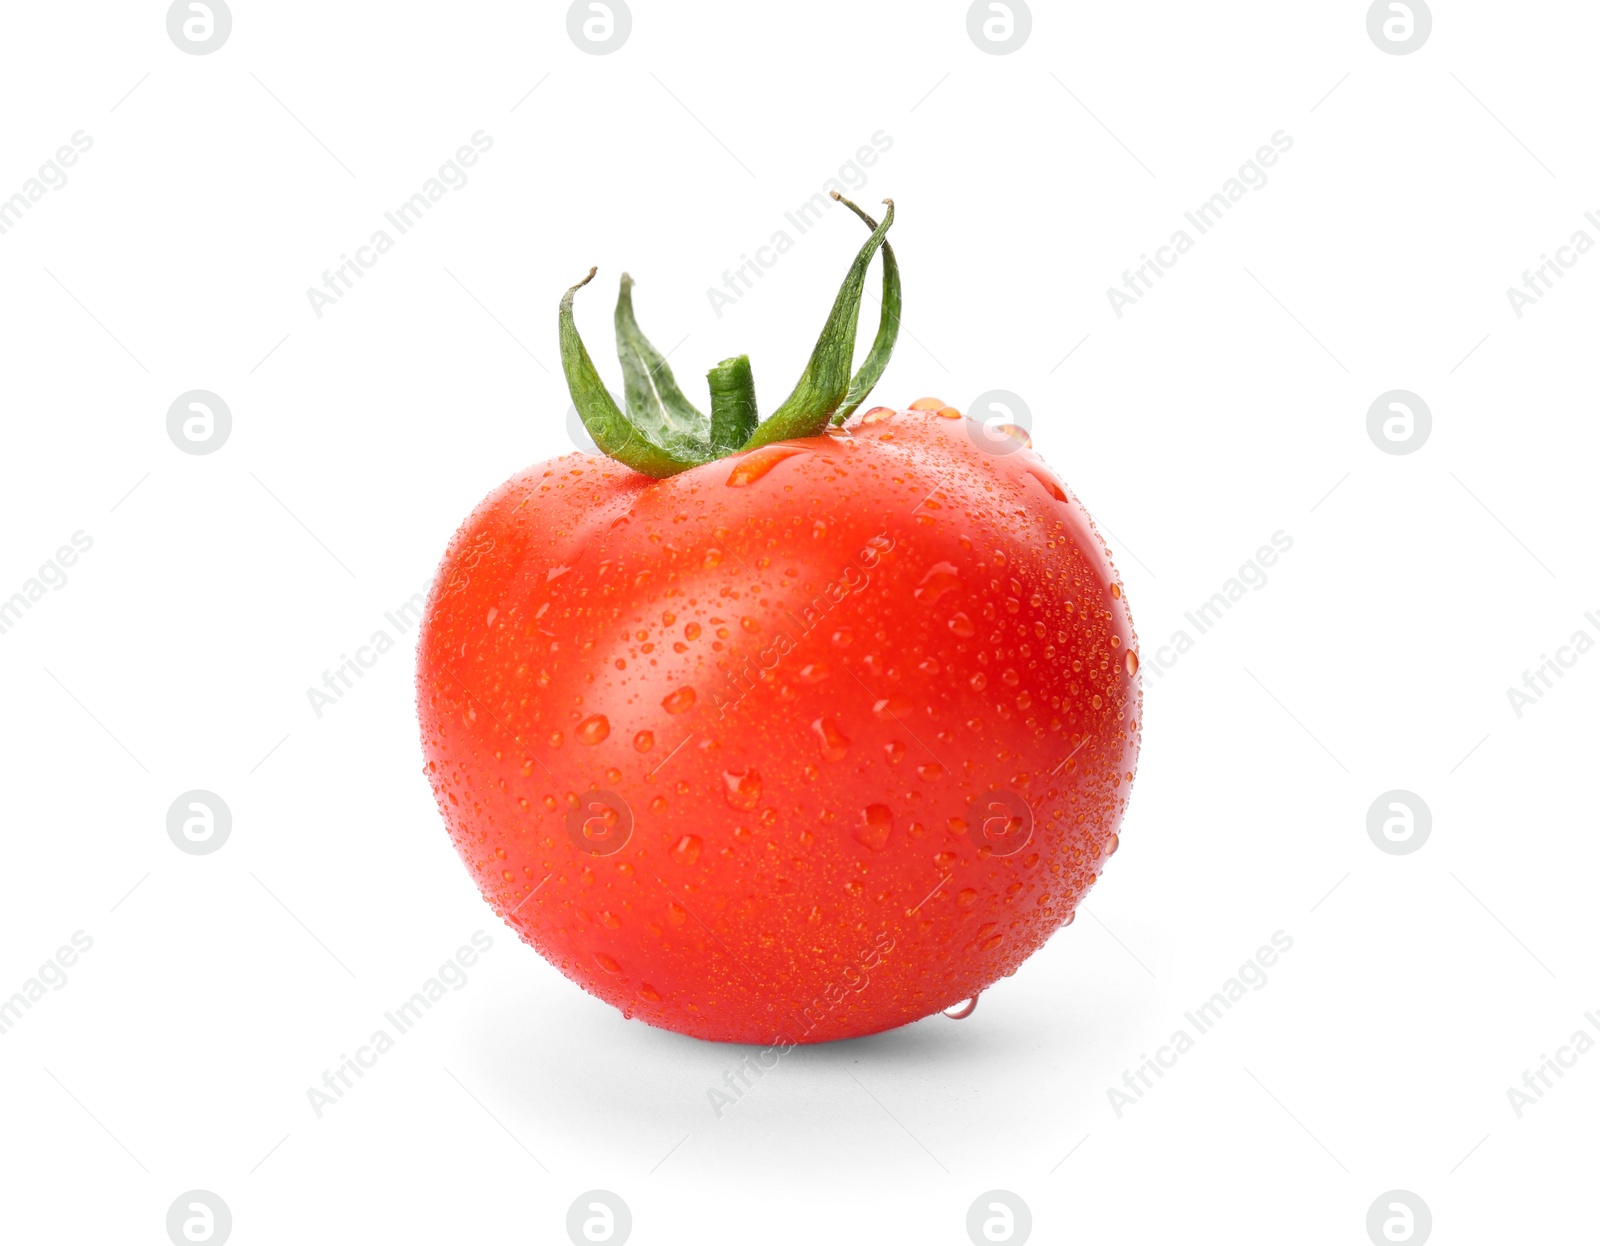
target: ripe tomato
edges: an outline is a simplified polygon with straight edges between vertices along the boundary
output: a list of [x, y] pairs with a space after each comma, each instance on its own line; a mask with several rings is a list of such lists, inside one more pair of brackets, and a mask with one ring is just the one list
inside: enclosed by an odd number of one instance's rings
[[998, 454], [979, 448], [959, 412], [927, 399], [901, 411], [878, 407], [836, 428], [717, 456], [657, 479], [607, 457], [572, 454], [524, 470], [490, 494], [454, 537], [430, 596], [419, 648], [418, 699], [427, 772], [455, 844], [486, 898], [518, 933], [571, 979], [632, 1017], [701, 1038], [769, 1045], [871, 1034], [949, 1008], [1008, 974], [1065, 923], [1114, 850], [1139, 745], [1140, 693], [1135, 635], [1117, 577], [1091, 520], [1029, 447]]

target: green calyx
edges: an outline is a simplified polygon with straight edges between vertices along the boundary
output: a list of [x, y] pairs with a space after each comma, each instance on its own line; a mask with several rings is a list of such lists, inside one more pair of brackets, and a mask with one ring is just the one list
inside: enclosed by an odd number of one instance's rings
[[[803, 373], [790, 396], [763, 422], [759, 418], [752, 370], [747, 355], [723, 360], [707, 373], [711, 399], [709, 417], [692, 405], [679, 389], [666, 360], [641, 332], [634, 316], [631, 278], [623, 273], [614, 318], [618, 352], [623, 369], [626, 412], [619, 410], [600, 378], [575, 326], [573, 296], [595, 276], [596, 268], [564, 294], [560, 304], [559, 329], [563, 369], [579, 416], [602, 453], [648, 476], [664, 478], [725, 456], [780, 440], [817, 436], [831, 424], [840, 424], [862, 404], [888, 364], [898, 332], [902, 298], [898, 266], [886, 236], [895, 216], [891, 200], [881, 225], [853, 203], [833, 193], [873, 231], [855, 257]], [[859, 370], [851, 372], [861, 303], [869, 262], [881, 245], [883, 256], [882, 307], [876, 337]]]

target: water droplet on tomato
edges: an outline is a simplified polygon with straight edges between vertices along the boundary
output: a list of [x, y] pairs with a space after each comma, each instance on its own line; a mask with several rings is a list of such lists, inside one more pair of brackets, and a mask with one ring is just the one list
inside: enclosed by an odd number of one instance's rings
[[[1042, 470], [1030, 469], [1029, 474], [1033, 476], [1053, 499], [1059, 502], [1067, 502], [1067, 496], [1059, 483]], [[1031, 438], [1025, 443], [1031, 447]], [[1007, 435], [1015, 435], [1013, 432]]]
[[653, 733], [647, 730], [637, 732], [633, 742], [635, 749], [642, 753], [649, 752], [653, 747], [654, 742]]
[[574, 733], [578, 742], [585, 745], [596, 745], [608, 738], [610, 731], [609, 719], [601, 713], [590, 717], [579, 723]]
[[760, 448], [737, 459], [725, 483], [728, 487], [746, 487], [757, 482], [781, 462], [796, 455], [810, 453], [804, 448], [780, 443]]
[[941, 597], [960, 586], [960, 582], [956, 567], [948, 562], [939, 562], [927, 571], [914, 592], [914, 597], [925, 605], [932, 605]]
[[962, 1020], [972, 1015], [976, 1007], [980, 995], [975, 995], [944, 1011], [943, 1015], [953, 1020]]
[[976, 902], [978, 898], [978, 893], [976, 889], [968, 887], [960, 890], [956, 897], [956, 903], [959, 908], [970, 909]]
[[611, 956], [603, 952], [596, 952], [593, 957], [602, 970], [611, 974], [618, 974], [622, 972], [620, 964]]
[[648, 983], [641, 983], [638, 989], [638, 995], [645, 1000], [653, 1002], [659, 1002], [662, 998], [658, 991]]
[[906, 747], [902, 742], [895, 740], [885, 745], [885, 753], [887, 761], [891, 764], [899, 764], [904, 758], [906, 754]]
[[670, 854], [673, 860], [680, 865], [693, 865], [698, 859], [702, 849], [702, 840], [697, 836], [691, 834], [684, 836], [672, 846]]
[[693, 688], [689, 686], [684, 686], [669, 694], [661, 702], [663, 708], [670, 714], [680, 714], [686, 712], [695, 704], [696, 694]]
[[963, 612], [957, 612], [948, 620], [948, 626], [951, 632], [960, 638], [969, 638], [975, 635], [976, 628], [969, 616]]
[[822, 717], [812, 722], [812, 730], [819, 737], [822, 755], [828, 761], [840, 761], [845, 757], [850, 746], [851, 742], [832, 718]]
[[1125, 656], [1124, 665], [1130, 678], [1137, 674], [1139, 667], [1139, 660], [1135, 651], [1130, 649]]
[[755, 809], [761, 799], [762, 785], [758, 772], [753, 769], [742, 771], [731, 771], [723, 773], [725, 801], [733, 809], [747, 811]]
[[883, 850], [887, 845], [893, 830], [893, 813], [887, 806], [880, 804], [870, 804], [862, 811], [860, 823], [852, 830], [853, 839], [875, 852]]

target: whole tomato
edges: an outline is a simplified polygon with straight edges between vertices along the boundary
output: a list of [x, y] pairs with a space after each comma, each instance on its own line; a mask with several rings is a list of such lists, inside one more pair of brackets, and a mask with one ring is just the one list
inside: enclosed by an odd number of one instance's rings
[[[875, 229], [852, 269], [795, 396], [759, 425], [745, 358], [712, 369], [710, 418], [691, 407], [635, 324], [626, 276], [615, 319], [630, 408], [623, 415], [600, 384], [563, 299], [562, 352], [575, 402], [605, 456], [568, 455], [527, 469], [493, 491], [454, 536], [430, 595], [419, 647], [418, 703], [427, 773], [456, 846], [486, 898], [521, 937], [586, 990], [650, 1024], [707, 1039], [779, 1046], [862, 1035], [901, 1025], [975, 997], [1065, 926], [1114, 851], [1137, 756], [1141, 707], [1136, 639], [1120, 584], [1090, 518], [1019, 435], [994, 445], [954, 409], [934, 400], [853, 414], [889, 357], [900, 315], [899, 269], [884, 240], [894, 206]], [[871, 355], [854, 378], [849, 371], [865, 268], [882, 245], [885, 313]]]

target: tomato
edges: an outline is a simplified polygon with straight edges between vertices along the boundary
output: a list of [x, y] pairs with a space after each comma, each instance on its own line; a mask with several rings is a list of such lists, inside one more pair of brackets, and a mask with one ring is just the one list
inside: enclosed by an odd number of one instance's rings
[[418, 704], [427, 773], [455, 845], [486, 898], [519, 935], [572, 980], [632, 1018], [700, 1038], [777, 1046], [852, 1037], [902, 1025], [971, 998], [1016, 968], [1065, 923], [1115, 850], [1137, 755], [1141, 709], [1136, 638], [1120, 584], [1088, 514], [1026, 445], [984, 450], [955, 409], [927, 399], [905, 409], [873, 408], [812, 435], [774, 439], [655, 477], [608, 457], [573, 454], [528, 468], [489, 494], [452, 540], [429, 598], [419, 646]]

